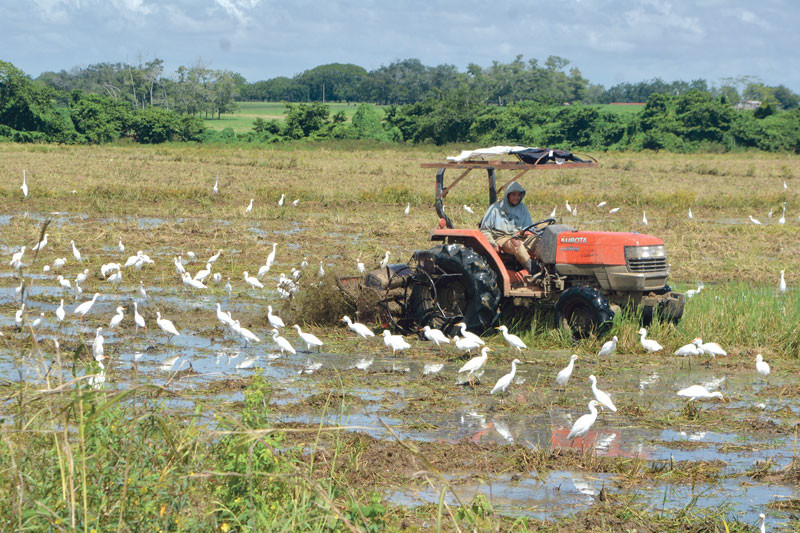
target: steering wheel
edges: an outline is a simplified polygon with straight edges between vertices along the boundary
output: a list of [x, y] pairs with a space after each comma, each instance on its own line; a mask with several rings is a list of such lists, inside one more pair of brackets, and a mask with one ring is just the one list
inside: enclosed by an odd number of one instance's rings
[[532, 233], [539, 235], [543, 232], [543, 228], [536, 228], [544, 223], [547, 227], [557, 221], [553, 218], [549, 218], [534, 223], [526, 227], [519, 231], [516, 235], [523, 235], [525, 232], [533, 230]]

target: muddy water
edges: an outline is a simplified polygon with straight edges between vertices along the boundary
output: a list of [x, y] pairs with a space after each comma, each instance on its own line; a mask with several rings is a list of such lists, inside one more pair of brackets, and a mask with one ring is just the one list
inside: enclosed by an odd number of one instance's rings
[[[210, 386], [245, 379], [260, 367], [274, 388], [272, 419], [277, 423], [344, 425], [375, 439], [393, 439], [382, 425], [389, 425], [401, 439], [433, 443], [522, 446], [532, 449], [590, 450], [598, 457], [645, 460], [645, 464], [700, 462], [721, 464], [715, 478], [693, 483], [665, 481], [654, 475], [634, 488], [653, 509], [682, 508], [692, 501], [695, 506], [713, 508], [727, 504], [740, 519], [751, 522], [770, 504], [800, 497], [797, 484], [753, 479], [749, 474], [760, 461], [769, 459], [777, 470], [789, 464], [796, 455], [795, 433], [789, 430], [800, 409], [796, 398], [775, 393], [792, 377], [782, 372], [765, 385], [749, 369], [719, 364], [705, 367], [697, 360], [690, 370], [683, 360], [665, 358], [643, 365], [636, 356], [624, 355], [598, 363], [590, 356], [579, 362], [565, 393], [555, 392], [552, 378], [570, 354], [527, 350], [516, 377], [505, 398], [488, 395], [493, 383], [509, 370], [507, 361], [513, 357], [497, 339], [489, 341], [498, 352], [472, 386], [456, 371], [465, 362], [448, 349], [444, 355], [413, 338], [413, 354], [392, 356], [379, 339], [363, 341], [348, 351], [306, 352], [291, 328], [281, 333], [299, 349], [297, 354], [281, 355], [263, 320], [265, 304], [279, 302], [274, 291], [246, 291], [228, 297], [219, 285], [201, 295], [176, 286], [146, 286], [148, 298], [139, 297], [137, 277], [117, 288], [91, 277], [80, 300], [58, 288], [52, 273], [27, 276], [26, 321], [46, 315], [33, 331], [44, 354], [20, 357], [17, 350], [31, 334], [29, 326], [18, 332], [14, 326], [16, 280], [8, 270], [0, 274], [0, 327], [9, 342], [0, 344], [0, 378], [45, 387], [44, 374], [54, 375], [54, 339], [65, 352], [72, 352], [82, 341], [91, 346], [98, 326], [104, 327], [108, 390], [124, 389], [134, 383], [150, 382], [187, 395], [163, 401], [173, 410], [189, 410], [199, 401], [239, 402], [243, 399], [242, 389]], [[604, 489], [610, 493], [633, 490], [612, 474], [575, 469], [516, 473], [446, 472], [457, 496], [466, 501], [481, 493], [503, 514], [553, 518], [590, 506]], [[592, 393], [586, 380], [590, 373], [597, 374], [600, 388], [610, 393], [620, 409], [618, 413], [604, 412], [584, 439], [567, 440], [570, 425], [585, 412]], [[697, 420], [681, 416], [686, 402], [675, 397], [676, 390], [697, 383], [710, 384], [722, 391], [729, 402], [704, 402]], [[387, 487], [384, 494], [392, 501], [408, 505], [438, 502], [439, 494], [431, 489]], [[216, 323], [215, 310], [217, 302], [261, 338], [262, 343], [247, 343]], [[156, 309], [175, 322], [182, 335], [170, 339], [155, 324]], [[71, 312], [78, 303], [88, 300], [96, 289], [103, 294], [85, 319], [79, 319]], [[118, 304], [128, 307], [122, 326], [115, 331], [106, 327]], [[131, 317], [134, 300], [148, 323], [148, 329], [135, 331]], [[63, 297], [68, 319], [59, 324], [54, 313]], [[335, 332], [332, 328], [314, 331], [324, 341]], [[166, 262], [174, 251], [163, 250], [153, 256]], [[248, 368], [236, 368], [249, 359], [255, 358]], [[335, 335], [347, 337], [346, 331], [336, 327]], [[71, 378], [71, 369], [65, 368], [65, 379]], [[158, 220], [138, 221], [152, 226]], [[339, 402], [328, 393], [346, 398]]]

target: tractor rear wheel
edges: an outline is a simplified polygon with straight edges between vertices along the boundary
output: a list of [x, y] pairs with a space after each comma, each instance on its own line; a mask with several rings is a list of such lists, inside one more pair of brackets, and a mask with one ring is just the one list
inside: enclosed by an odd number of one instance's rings
[[614, 312], [610, 309], [607, 299], [594, 288], [586, 286], [573, 286], [562, 293], [555, 307], [555, 323], [557, 328], [561, 328], [569, 331], [573, 339], [577, 340], [595, 334], [599, 337], [608, 332], [611, 328]]
[[487, 263], [483, 257], [470, 248], [460, 244], [447, 244], [432, 248], [427, 252], [433, 256], [434, 271], [429, 273], [429, 282], [415, 284], [411, 293], [409, 308], [421, 326], [427, 325], [448, 330], [456, 323], [464, 321], [468, 329], [480, 334], [492, 326], [497, 319], [500, 295], [495, 273]]

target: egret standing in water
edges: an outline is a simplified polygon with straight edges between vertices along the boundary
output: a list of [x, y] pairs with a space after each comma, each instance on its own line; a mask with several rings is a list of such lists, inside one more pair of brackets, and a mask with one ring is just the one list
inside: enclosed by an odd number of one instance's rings
[[405, 339], [400, 335], [392, 335], [388, 330], [384, 329], [382, 334], [384, 338], [384, 342], [386, 346], [392, 349], [393, 355], [398, 351], [400, 351], [411, 348], [411, 345], [405, 341]]
[[63, 297], [60, 301], [60, 304], [55, 313], [57, 318], [59, 322], [63, 321], [65, 317], [64, 302]]
[[472, 349], [481, 348], [481, 344], [470, 338], [461, 338], [457, 335], [453, 336], [453, 341], [457, 349], [461, 351], [465, 351], [470, 354]]
[[441, 343], [450, 343], [450, 339], [441, 331], [437, 329], [433, 329], [427, 325], [422, 328], [424, 338], [429, 340], [435, 343], [441, 352]]
[[26, 183], [26, 170], [23, 170], [23, 181], [21, 186], [20, 187], [23, 193], [24, 197], [27, 197], [28, 193], [28, 187]]
[[77, 248], [74, 242], [74, 240], [70, 240], [71, 243], [73, 255], [76, 260], [76, 261], [80, 262], [82, 257], [80, 252]]
[[573, 441], [577, 438], [584, 436], [590, 429], [595, 422], [598, 414], [596, 407], [599, 403], [595, 400], [591, 400], [588, 405], [590, 412], [591, 413], [583, 415], [575, 421], [567, 438]]
[[350, 318], [346, 315], [340, 320], [347, 324], [348, 328], [362, 338], [374, 337], [375, 335], [368, 327], [361, 323], [357, 322], [352, 322]]
[[74, 310], [74, 314], [80, 315], [82, 317], [86, 315], [91, 309], [101, 294], [95, 293], [92, 299], [77, 306]]
[[460, 328], [461, 335], [463, 338], [467, 338], [472, 340], [480, 345], [484, 345], [485, 343], [479, 336], [467, 330], [467, 326], [465, 322], [460, 322], [455, 325]]
[[296, 351], [290, 343], [283, 337], [279, 335], [279, 331], [276, 329], [272, 329], [272, 334], [273, 340], [278, 346], [280, 350], [282, 355], [286, 352], [288, 352], [294, 355]]
[[249, 213], [251, 212], [253, 208], [253, 203], [254, 201], [251, 197], [249, 204], [246, 208], [245, 210], [245, 214]]
[[558, 386], [558, 390], [565, 390], [566, 386], [571, 375], [573, 371], [575, 362], [580, 358], [577, 354], [573, 354], [570, 359], [569, 364], [558, 373], [555, 380]]
[[787, 286], [785, 281], [784, 272], [783, 268], [780, 272], [780, 276], [779, 287], [778, 286], [779, 293], [783, 294], [786, 292]]
[[125, 308], [121, 306], [117, 306], [116, 313], [112, 318], [109, 324], [109, 328], [116, 328], [120, 324], [124, 317], [124, 312]]
[[277, 329], [286, 327], [284, 322], [279, 316], [272, 314], [272, 306], [268, 304], [268, 311], [267, 315], [268, 321], [272, 328]]
[[175, 336], [179, 336], [180, 334], [174, 325], [173, 322], [167, 319], [162, 319], [160, 312], [156, 312], [157, 318], [156, 322], [158, 326], [167, 334], [168, 338], [168, 342]]
[[688, 398], [690, 402], [696, 399], [711, 399], [717, 397], [721, 399], [724, 403], [725, 400], [721, 392], [717, 391], [711, 392], [701, 385], [692, 385], [677, 392], [677, 396]]
[[518, 359], [514, 359], [512, 362], [512, 367], [511, 372], [503, 376], [497, 381], [490, 394], [494, 394], [496, 392], [505, 393], [507, 389], [511, 383], [516, 373], [516, 365], [523, 362]]
[[143, 316], [139, 314], [138, 309], [138, 305], [135, 301], [133, 302], [134, 308], [134, 320], [136, 327], [137, 333], [139, 327], [146, 329], [146, 324]]
[[300, 325], [295, 324], [293, 327], [297, 330], [298, 336], [306, 343], [308, 351], [311, 351], [312, 347], [320, 348], [323, 344], [321, 340], [313, 334], [301, 331]]
[[508, 333], [508, 328], [504, 325], [495, 328], [502, 332], [504, 338], [511, 348], [516, 348], [520, 353], [523, 348], [527, 350], [527, 346], [525, 344], [518, 336]]
[[600, 405], [602, 409], [607, 408], [614, 412], [617, 412], [617, 409], [614, 404], [609, 395], [597, 387], [597, 379], [594, 375], [590, 375], [588, 379], [591, 383], [591, 388], [595, 399]]
[[756, 359], [756, 367], [757, 373], [763, 378], [761, 379], [767, 380], [771, 372], [770, 366], [767, 362], [763, 360], [763, 356], [761, 354], [757, 354]]
[[481, 355], [471, 359], [460, 368], [458, 372], [460, 373], [465, 372], [469, 372], [468, 377], [471, 380], [472, 375], [485, 364], [488, 359], [488, 352], [492, 350], [488, 347], [484, 346], [481, 350]]

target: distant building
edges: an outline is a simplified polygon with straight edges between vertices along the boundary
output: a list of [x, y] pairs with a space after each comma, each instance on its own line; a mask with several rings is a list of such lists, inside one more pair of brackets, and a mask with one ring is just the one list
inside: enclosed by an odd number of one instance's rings
[[755, 110], [761, 106], [761, 101], [753, 100], [744, 100], [734, 106], [737, 111], [746, 110]]

